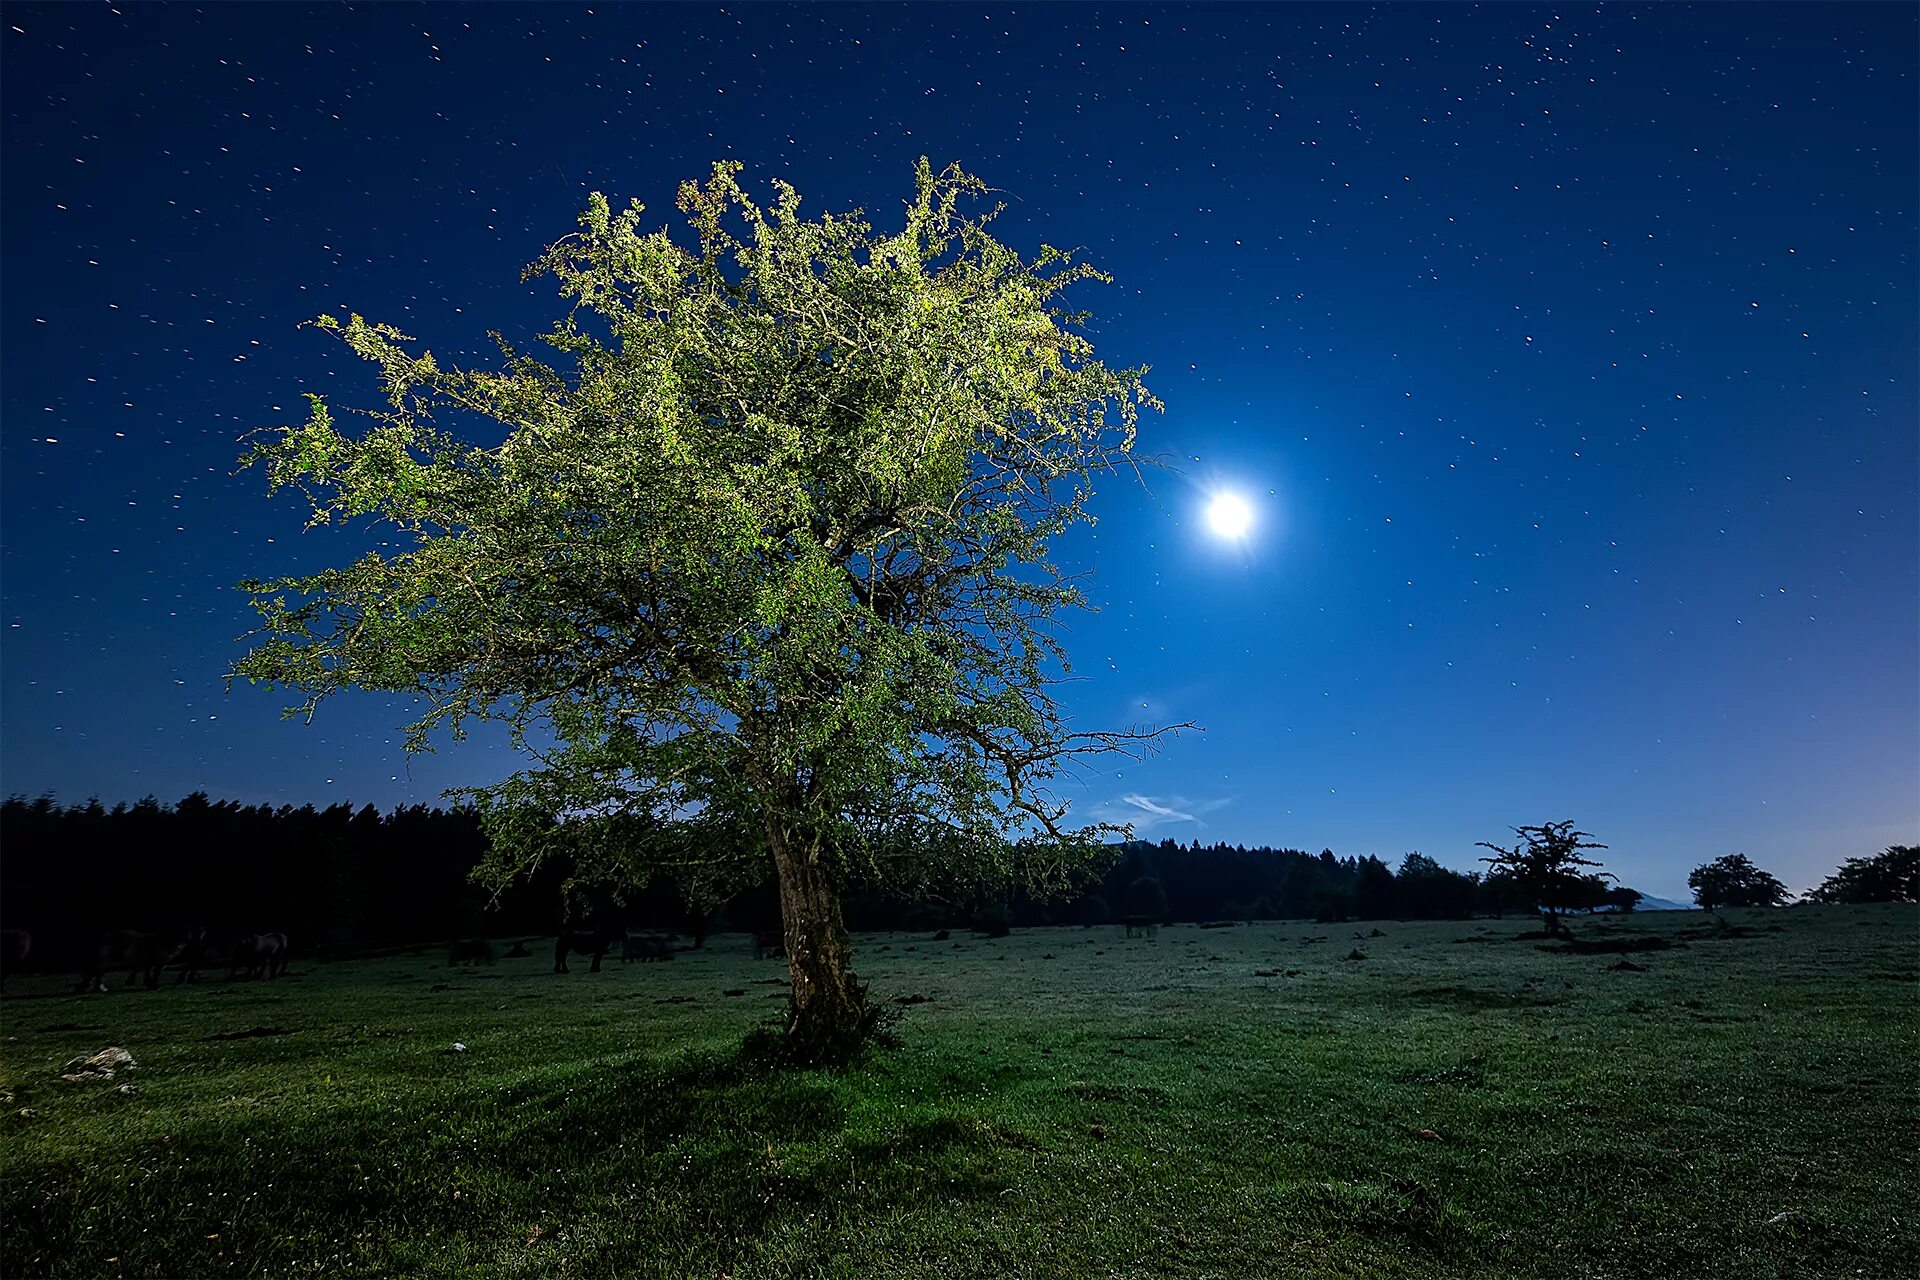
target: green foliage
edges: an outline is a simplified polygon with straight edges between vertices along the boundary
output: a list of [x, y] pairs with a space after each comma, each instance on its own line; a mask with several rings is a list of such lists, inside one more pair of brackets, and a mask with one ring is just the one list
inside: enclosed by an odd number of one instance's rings
[[1725, 907], [1767, 907], [1783, 905], [1789, 896], [1785, 885], [1769, 873], [1757, 867], [1743, 854], [1729, 854], [1695, 868], [1689, 875], [1688, 884], [1699, 906], [1709, 910]]
[[1848, 859], [1820, 886], [1808, 894], [1809, 900], [1833, 903], [1920, 902], [1920, 846], [1891, 846], [1876, 855]]
[[354, 317], [313, 322], [378, 367], [386, 404], [351, 434], [317, 396], [305, 423], [262, 434], [244, 461], [307, 497], [314, 525], [372, 518], [405, 544], [317, 574], [244, 583], [264, 624], [232, 675], [294, 693], [296, 715], [347, 689], [390, 691], [422, 700], [406, 742], [416, 752], [476, 721], [501, 721], [538, 762], [497, 785], [471, 789], [493, 841], [478, 877], [498, 887], [566, 851], [586, 884], [672, 876], [707, 901], [764, 878], [769, 856], [789, 844], [840, 887], [871, 883], [914, 895], [1012, 880], [1038, 892], [1070, 885], [1116, 828], [1071, 826], [1047, 786], [1072, 757], [1150, 747], [1159, 733], [1072, 733], [1049, 689], [1065, 668], [1058, 619], [1087, 602], [1049, 556], [1050, 541], [1083, 520], [1095, 477], [1132, 464], [1139, 410], [1159, 406], [1135, 369], [1110, 369], [1098, 360], [1062, 290], [1106, 276], [1052, 247], [1027, 260], [988, 233], [997, 211], [964, 212], [987, 188], [955, 166], [937, 173], [922, 159], [902, 228], [878, 233], [858, 212], [803, 220], [798, 193], [780, 181], [765, 208], [746, 194], [730, 161], [678, 193], [692, 241], [642, 229], [640, 204], [617, 211], [596, 193], [578, 225], [527, 270], [556, 280], [571, 309], [543, 339], [559, 359], [544, 363], [504, 341], [497, 369], [446, 368], [395, 329]]
[[1580, 856], [1582, 850], [1608, 847], [1588, 840], [1589, 833], [1574, 830], [1572, 820], [1562, 822], [1511, 828], [1521, 839], [1512, 849], [1482, 841], [1476, 846], [1491, 849], [1495, 856], [1480, 859], [1492, 865], [1488, 878], [1501, 877], [1542, 909], [1550, 932], [1560, 929], [1560, 914], [1566, 910], [1601, 905], [1606, 887], [1601, 881], [1614, 878], [1609, 873], [1589, 874], [1580, 869], [1601, 865]]

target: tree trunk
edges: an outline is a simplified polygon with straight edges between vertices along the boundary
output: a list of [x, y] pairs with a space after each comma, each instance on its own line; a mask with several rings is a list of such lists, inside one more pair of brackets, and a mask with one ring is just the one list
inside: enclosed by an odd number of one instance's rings
[[796, 1061], [812, 1063], [844, 1062], [861, 1046], [874, 1019], [866, 1004], [865, 989], [851, 969], [851, 941], [844, 925], [838, 888], [829, 882], [811, 851], [795, 844], [771, 813], [765, 821], [778, 876], [785, 946], [791, 981], [788, 1051]]

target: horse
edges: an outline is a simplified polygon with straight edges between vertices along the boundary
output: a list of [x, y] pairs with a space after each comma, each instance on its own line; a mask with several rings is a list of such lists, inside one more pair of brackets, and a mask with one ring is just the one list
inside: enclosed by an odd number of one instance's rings
[[276, 978], [286, 973], [289, 945], [287, 935], [278, 931], [245, 935], [236, 941], [231, 956], [231, 971], [236, 974], [244, 970], [250, 978]]
[[208, 931], [203, 927], [194, 927], [187, 930], [169, 957], [169, 963], [177, 963], [179, 967], [176, 985], [184, 984], [191, 979], [197, 979], [202, 963], [207, 959], [209, 951]]
[[562, 931], [556, 940], [554, 973], [565, 974], [570, 972], [566, 962], [568, 952], [592, 956], [589, 972], [600, 972], [602, 959], [615, 937], [621, 935], [623, 931], [604, 927], [596, 928], [582, 928]]
[[115, 930], [101, 934], [85, 959], [77, 992], [107, 991], [106, 974], [125, 969], [128, 975], [126, 986], [131, 986], [137, 976], [148, 989], [157, 989], [164, 967], [173, 959], [180, 945], [158, 934], [133, 930]]
[[10, 973], [19, 971], [31, 949], [32, 934], [25, 930], [7, 929], [0, 932], [0, 990], [4, 989], [5, 978]]

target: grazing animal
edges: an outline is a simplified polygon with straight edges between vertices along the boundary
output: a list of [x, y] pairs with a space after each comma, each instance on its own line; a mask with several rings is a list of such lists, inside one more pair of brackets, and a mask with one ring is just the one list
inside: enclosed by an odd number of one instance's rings
[[0, 990], [4, 989], [5, 978], [10, 973], [19, 972], [23, 967], [23, 962], [31, 950], [32, 934], [25, 930], [8, 929], [0, 932]]
[[568, 952], [591, 956], [590, 972], [600, 972], [602, 960], [612, 941], [622, 931], [603, 928], [583, 928], [561, 932], [556, 941], [554, 973], [565, 974], [570, 972], [566, 962]]
[[455, 939], [449, 946], [448, 965], [483, 963], [491, 965], [495, 962], [494, 949], [486, 938]]
[[245, 935], [236, 942], [231, 956], [233, 972], [245, 971], [250, 978], [277, 978], [286, 972], [288, 961], [288, 938], [284, 933], [269, 932]]
[[666, 938], [655, 934], [639, 933], [626, 933], [623, 938], [622, 963], [635, 960], [648, 961], [669, 960], [673, 958], [673, 952]]
[[1141, 935], [1151, 939], [1157, 937], [1158, 922], [1151, 917], [1135, 915], [1125, 918], [1125, 924], [1126, 936], [1130, 938]]
[[157, 989], [163, 969], [173, 956], [176, 946], [158, 934], [132, 930], [116, 930], [101, 934], [85, 960], [77, 992], [107, 991], [106, 975], [124, 969], [128, 976], [126, 985], [130, 987], [137, 977], [150, 989]]
[[754, 942], [756, 957], [762, 959], [785, 956], [784, 935], [778, 931], [755, 931]]
[[202, 964], [207, 958], [209, 951], [208, 931], [204, 928], [196, 926], [187, 930], [171, 952], [168, 962], [177, 964], [179, 968], [176, 985], [182, 984], [192, 979], [197, 979]]

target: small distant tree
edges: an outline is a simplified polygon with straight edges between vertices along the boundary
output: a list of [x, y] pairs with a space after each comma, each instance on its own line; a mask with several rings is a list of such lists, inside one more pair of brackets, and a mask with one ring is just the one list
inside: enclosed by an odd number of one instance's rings
[[1891, 846], [1879, 854], [1847, 860], [1820, 886], [1807, 895], [1810, 900], [1826, 903], [1920, 902], [1920, 846]]
[[1601, 865], [1581, 856], [1582, 851], [1608, 847], [1589, 840], [1590, 833], [1575, 830], [1572, 821], [1511, 828], [1521, 840], [1511, 849], [1485, 841], [1476, 844], [1494, 851], [1492, 856], [1480, 859], [1492, 865], [1491, 876], [1509, 876], [1513, 885], [1540, 908], [1548, 934], [1564, 933], [1563, 912], [1584, 905], [1591, 894], [1591, 880], [1616, 878], [1609, 873], [1592, 874], [1583, 870]]
[[1595, 874], [1585, 874], [1575, 878], [1569, 886], [1562, 903], [1563, 909], [1568, 911], [1581, 910], [1590, 914], [1609, 903], [1614, 887], [1608, 883], [1607, 877]]
[[1696, 868], [1689, 874], [1688, 883], [1698, 905], [1708, 911], [1725, 907], [1781, 906], [1789, 895], [1786, 886], [1774, 876], [1756, 866], [1744, 854], [1736, 853], [1723, 856]]
[[1611, 906], [1619, 913], [1631, 913], [1637, 909], [1644, 896], [1641, 891], [1625, 886], [1615, 886], [1608, 889], [1605, 895], [1603, 905]]

